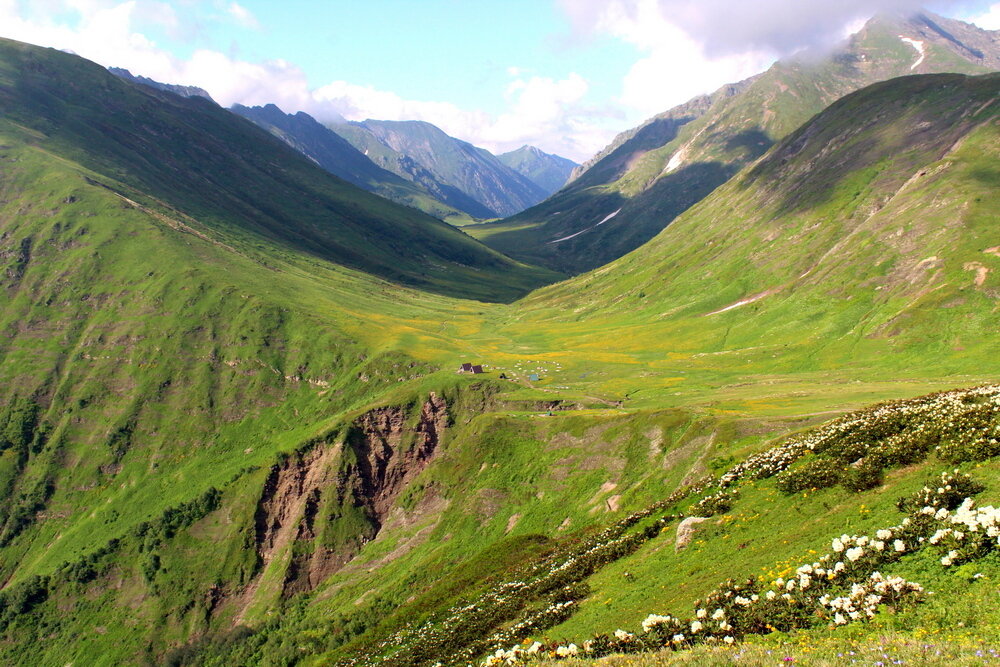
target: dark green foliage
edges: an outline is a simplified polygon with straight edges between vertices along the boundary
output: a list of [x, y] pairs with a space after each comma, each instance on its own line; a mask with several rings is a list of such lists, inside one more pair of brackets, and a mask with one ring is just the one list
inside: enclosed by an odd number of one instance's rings
[[0, 547], [7, 545], [25, 529], [33, 523], [37, 513], [45, 509], [47, 502], [55, 490], [54, 484], [51, 479], [45, 479], [36, 483], [29, 491], [20, 493], [14, 498], [13, 502], [5, 503], [0, 511], [0, 519], [2, 523], [0, 530]]
[[211, 512], [218, 508], [222, 495], [218, 489], [212, 487], [196, 499], [165, 510], [161, 516], [155, 520], [141, 523], [132, 531], [132, 536], [139, 540], [140, 551], [150, 551], [163, 542], [170, 539], [180, 530], [187, 527], [206, 516]]
[[24, 582], [11, 587], [0, 592], [0, 631], [4, 631], [21, 617], [29, 613], [38, 605], [44, 602], [48, 597], [49, 578], [35, 575], [31, 577]]
[[810, 457], [804, 462], [777, 475], [776, 480], [776, 487], [787, 495], [794, 493], [833, 486], [841, 480], [843, 473], [843, 468], [841, 463], [833, 458], [818, 457]]
[[880, 464], [864, 461], [857, 466], [853, 466], [844, 472], [841, 483], [845, 489], [854, 492], [859, 492], [868, 490], [881, 485], [884, 478], [884, 471]]
[[12, 402], [0, 415], [0, 453], [9, 448], [26, 453], [34, 440], [40, 412], [40, 406], [32, 399], [17, 396]]

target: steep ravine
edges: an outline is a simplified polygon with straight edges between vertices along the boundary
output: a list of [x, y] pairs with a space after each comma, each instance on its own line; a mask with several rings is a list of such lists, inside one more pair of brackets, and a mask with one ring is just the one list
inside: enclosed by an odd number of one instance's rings
[[380, 407], [366, 412], [350, 423], [339, 442], [317, 445], [308, 450], [295, 453], [272, 467], [257, 505], [255, 516], [255, 539], [261, 578], [269, 567], [283, 568], [281, 595], [310, 591], [352, 559], [364, 544], [377, 536], [396, 499], [409, 483], [425, 469], [436, 453], [449, 420], [448, 407], [442, 398], [432, 391], [421, 405]]

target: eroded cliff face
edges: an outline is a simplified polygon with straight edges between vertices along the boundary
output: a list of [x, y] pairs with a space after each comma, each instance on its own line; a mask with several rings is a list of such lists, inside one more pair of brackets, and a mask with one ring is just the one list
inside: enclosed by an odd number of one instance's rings
[[342, 443], [318, 445], [307, 451], [294, 454], [271, 468], [255, 513], [255, 544], [259, 559], [259, 572], [271, 567], [284, 567], [282, 595], [312, 590], [353, 558], [364, 544], [377, 536], [400, 493], [425, 469], [436, 453], [449, 420], [446, 402], [432, 392], [420, 406], [394, 406], [378, 408], [363, 414], [351, 423]]

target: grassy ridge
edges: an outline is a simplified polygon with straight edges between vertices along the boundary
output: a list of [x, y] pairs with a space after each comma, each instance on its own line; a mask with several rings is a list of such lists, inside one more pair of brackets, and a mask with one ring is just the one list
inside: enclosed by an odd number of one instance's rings
[[[915, 73], [950, 72], [977, 74], [989, 71], [982, 58], [968, 54], [994, 52], [992, 33], [961, 22], [925, 14], [904, 19], [879, 15], [833, 53], [810, 53], [774, 64], [768, 71], [661, 114], [616, 140], [579, 178], [545, 202], [507, 220], [468, 228], [471, 233], [496, 249], [515, 257], [572, 274], [585, 272], [618, 258], [656, 236], [667, 225], [836, 99], [876, 82]], [[926, 55], [914, 71], [915, 51], [901, 36], [922, 42]], [[601, 220], [617, 210], [616, 217], [598, 225]]]
[[[867, 403], [995, 378], [991, 352], [996, 329], [994, 257], [988, 251], [996, 188], [996, 77], [913, 78], [857, 94], [791, 137], [768, 159], [680, 219], [649, 246], [610, 266], [539, 292], [516, 305], [488, 304], [410, 289], [218, 224], [130, 194], [137, 188], [55, 154], [55, 143], [5, 120], [2, 163], [3, 401], [0, 479], [8, 504], [0, 568], [16, 620], [4, 628], [0, 654], [13, 665], [43, 662], [285, 664], [356, 657], [415, 619], [430, 618], [561, 551], [579, 546], [621, 515], [663, 499], [680, 485], [726, 469], [782, 435]], [[748, 562], [755, 568], [797, 557], [846, 525], [859, 530], [886, 518], [897, 495], [922, 483], [934, 463], [888, 475], [888, 487], [850, 496], [831, 491], [778, 499], [770, 482], [747, 486], [730, 522], [705, 528], [704, 544], [677, 555], [654, 540], [632, 557], [577, 583], [581, 611], [557, 631], [570, 636], [629, 622], [650, 602], [674, 610]], [[366, 416], [385, 409], [410, 430], [390, 447], [400, 458], [412, 451], [420, 410], [433, 392], [447, 403], [449, 419], [433, 459], [400, 490], [374, 539], [312, 591], [288, 590], [291, 564], [321, 548], [360, 545], [371, 528], [363, 511], [325, 495], [311, 524], [288, 514], [295, 533], [265, 561], [258, 546], [260, 504], [274, 469], [321, 451], [325, 480], [348, 478], [360, 461], [344, 448]], [[488, 363], [486, 380], [453, 374], [463, 360]], [[712, 559], [688, 584], [692, 555]], [[782, 288], [755, 302], [711, 314], [776, 286]], [[984, 464], [987, 500], [994, 494], [993, 463]], [[788, 515], [812, 517], [807, 531], [786, 519]], [[846, 178], [829, 178], [837, 164], [849, 165]]]
[[273, 244], [430, 291], [486, 300], [511, 300], [553, 277], [549, 272], [520, 265], [486, 248], [441, 221], [353, 187], [326, 172], [270, 134], [201, 98], [183, 98], [123, 82], [95, 64], [65, 53], [25, 46], [6, 40], [0, 44], [0, 102], [4, 104], [7, 132], [100, 175], [100, 182], [153, 209], [195, 218], [200, 226], [249, 251]]

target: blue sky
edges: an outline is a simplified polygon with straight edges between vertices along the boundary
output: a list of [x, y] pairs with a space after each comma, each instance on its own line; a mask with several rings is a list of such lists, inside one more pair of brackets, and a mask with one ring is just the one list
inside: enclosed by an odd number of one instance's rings
[[[798, 48], [840, 39], [878, 9], [914, 9], [925, 3], [903, 0], [745, 0], [737, 5], [729, 0], [287, 0], [0, 0], [0, 36], [71, 50], [102, 64], [120, 66], [161, 81], [202, 86], [224, 105], [276, 103], [288, 112], [303, 110], [325, 121], [336, 116], [428, 120], [452, 134], [495, 151], [510, 150], [526, 143], [582, 161], [607, 144], [615, 134], [692, 97], [753, 74]], [[1000, 29], [1000, 1], [942, 0], [928, 5], [947, 15], [973, 18], [984, 27]]]

